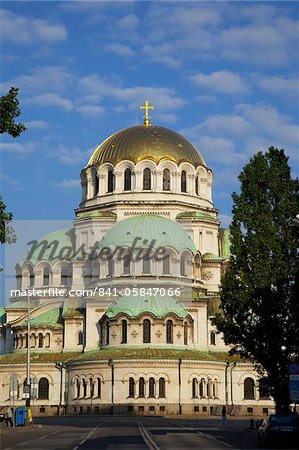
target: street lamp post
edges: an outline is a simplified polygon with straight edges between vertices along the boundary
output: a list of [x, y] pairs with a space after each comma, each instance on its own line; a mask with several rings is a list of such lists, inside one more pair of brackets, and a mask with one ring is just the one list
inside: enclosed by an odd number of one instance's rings
[[26, 407], [30, 407], [31, 389], [30, 368], [30, 355], [31, 345], [30, 332], [31, 334], [30, 327], [30, 297], [28, 294], [27, 299], [27, 351], [26, 372], [26, 382], [25, 399], [25, 403]]

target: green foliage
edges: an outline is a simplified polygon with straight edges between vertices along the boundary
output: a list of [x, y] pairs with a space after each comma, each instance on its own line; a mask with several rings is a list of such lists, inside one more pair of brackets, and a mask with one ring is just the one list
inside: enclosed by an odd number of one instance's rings
[[241, 184], [240, 194], [233, 192], [233, 219], [230, 227], [231, 241], [231, 253], [230, 268], [223, 277], [221, 291], [221, 306], [223, 313], [216, 316], [215, 323], [224, 336], [225, 342], [234, 344], [233, 351], [251, 359], [256, 362], [256, 366], [275, 401], [277, 410], [281, 411], [287, 408], [290, 402], [288, 386], [288, 369], [291, 361], [298, 358], [299, 340], [299, 302], [295, 292], [298, 287], [298, 225], [294, 220], [299, 209], [299, 182], [291, 178], [288, 160], [283, 151], [270, 146], [267, 153], [257, 153], [243, 169], [239, 177]]
[[8, 223], [12, 220], [13, 216], [14, 215], [10, 212], [6, 212], [6, 206], [3, 202], [1, 196], [0, 198], [0, 243], [10, 243], [15, 242], [16, 238], [13, 228]]
[[0, 134], [6, 133], [10, 134], [14, 138], [18, 137], [22, 132], [26, 130], [25, 125], [21, 123], [17, 124], [14, 119], [22, 114], [19, 108], [19, 101], [17, 97], [19, 89], [17, 88], [11, 87], [8, 93], [0, 98]]

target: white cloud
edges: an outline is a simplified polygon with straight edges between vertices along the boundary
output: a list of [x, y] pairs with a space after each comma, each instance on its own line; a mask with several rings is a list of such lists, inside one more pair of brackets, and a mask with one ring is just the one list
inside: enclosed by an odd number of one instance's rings
[[48, 122], [41, 120], [36, 120], [34, 121], [26, 122], [26, 126], [27, 130], [34, 129], [48, 129], [49, 127], [49, 126]]
[[223, 228], [228, 228], [231, 223], [232, 219], [232, 216], [221, 214], [220, 215], [219, 213], [218, 218], [221, 222], [221, 225], [219, 225]]
[[140, 21], [138, 17], [134, 14], [129, 14], [131, 15], [127, 15], [118, 20], [118, 26], [125, 30], [133, 31], [139, 24]]
[[56, 106], [65, 110], [69, 111], [73, 109], [73, 105], [71, 100], [60, 96], [60, 95], [53, 93], [44, 93], [46, 94], [41, 94], [34, 96], [30, 99], [26, 99], [26, 103], [31, 103], [36, 105], [51, 106]]
[[178, 96], [175, 89], [171, 88], [146, 86], [140, 86], [124, 87], [119, 83], [108, 81], [95, 74], [93, 74], [82, 78], [79, 82], [79, 86], [85, 94], [99, 95], [101, 97], [106, 97], [126, 103], [131, 108], [135, 109], [139, 107], [141, 99], [149, 98], [152, 104], [154, 104], [159, 112], [164, 113], [178, 109], [185, 104], [185, 100]]
[[226, 70], [215, 72], [208, 74], [198, 73], [191, 76], [190, 78], [196, 86], [208, 89], [212, 91], [220, 92], [226, 94], [237, 94], [244, 93], [248, 91], [248, 84], [245, 80], [241, 78], [239, 74]]
[[21, 184], [17, 179], [13, 178], [6, 174], [0, 172], [0, 179], [1, 183], [4, 183], [8, 185], [14, 190], [18, 191], [22, 191], [23, 189], [21, 186]]
[[22, 156], [24, 156], [30, 154], [34, 150], [35, 146], [35, 144], [31, 142], [22, 143], [18, 142], [8, 142], [10, 143], [1, 142], [0, 145], [0, 151], [5, 152], [16, 154]]
[[21, 75], [10, 80], [4, 83], [4, 87], [7, 89], [11, 86], [18, 86], [22, 92], [28, 93], [32, 94], [32, 92], [42, 92], [47, 91], [47, 92], [55, 90], [55, 91], [64, 92], [67, 87], [74, 80], [74, 76], [68, 70], [63, 67], [57, 66], [42, 66], [40, 67], [36, 67], [32, 70], [31, 74]]
[[97, 117], [102, 116], [105, 110], [103, 107], [95, 105], [85, 104], [87, 105], [82, 105], [76, 108], [76, 110], [83, 114], [83, 115], [91, 117]]
[[288, 96], [292, 97], [298, 103], [299, 93], [299, 82], [297, 77], [270, 76], [267, 76], [259, 74], [254, 77], [257, 85], [259, 88], [272, 93], [280, 95], [283, 97]]
[[19, 44], [27, 45], [27, 44], [44, 42], [51, 43], [60, 42], [65, 40], [67, 36], [66, 28], [62, 24], [55, 23], [42, 19], [36, 19], [29, 17], [21, 16], [1, 8], [0, 13], [0, 17], [2, 32], [1, 36], [3, 40], [7, 40]]
[[78, 179], [63, 179], [62, 181], [56, 182], [53, 183], [54, 186], [65, 189], [76, 189], [80, 187], [80, 180]]
[[85, 163], [88, 161], [94, 149], [89, 149], [85, 151], [80, 150], [78, 147], [70, 148], [63, 145], [59, 145], [56, 149], [52, 149], [47, 155], [50, 159], [55, 159], [59, 162], [66, 165], [73, 165]]
[[106, 46], [105, 48], [110, 51], [114, 53], [119, 56], [126, 57], [131, 57], [135, 55], [135, 52], [129, 46], [117, 43], [118, 44], [111, 44]]

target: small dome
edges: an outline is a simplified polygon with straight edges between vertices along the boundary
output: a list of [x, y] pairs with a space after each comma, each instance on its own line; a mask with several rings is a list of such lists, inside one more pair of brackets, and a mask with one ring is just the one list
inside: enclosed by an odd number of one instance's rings
[[[100, 242], [100, 247], [113, 250], [117, 247], [127, 247], [132, 248], [133, 244], [136, 249], [143, 245], [147, 246], [151, 244], [155, 249], [160, 248], [165, 248], [170, 247], [180, 252], [184, 250], [189, 250], [193, 253], [197, 252], [195, 246], [188, 234], [179, 224], [164, 217], [150, 214], [152, 215], [135, 215], [121, 221], [112, 226]], [[142, 242], [147, 239], [147, 244]]]
[[161, 160], [166, 159], [173, 161], [178, 164], [182, 162], [188, 162], [196, 166], [202, 165], [206, 166], [204, 159], [194, 145], [181, 135], [169, 129], [158, 126], [150, 126], [138, 125], [121, 130], [110, 136], [100, 144], [94, 152], [89, 161], [87, 166], [98, 165], [108, 162], [114, 165], [123, 160], [130, 160], [135, 164], [140, 161], [146, 159], [150, 159], [158, 164]]
[[133, 296], [121, 297], [110, 306], [106, 312], [106, 314], [110, 319], [116, 317], [118, 314], [123, 313], [127, 315], [131, 318], [135, 318], [144, 313], [151, 313], [158, 318], [162, 318], [169, 314], [173, 314], [182, 319], [186, 317], [188, 313], [184, 307], [176, 300], [176, 297], [156, 295], [158, 296]]
[[62, 259], [63, 255], [67, 260], [67, 257], [72, 255], [74, 250], [74, 228], [63, 228], [65, 229], [60, 229], [53, 232], [49, 233], [38, 240], [33, 251], [32, 252], [32, 248], [29, 249], [26, 255], [19, 263], [19, 266], [26, 262], [30, 262], [34, 265], [39, 261], [43, 260], [46, 261], [53, 261], [58, 259]]
[[221, 261], [222, 259], [222, 258], [218, 256], [213, 254], [213, 253], [208, 252], [203, 255], [203, 260], [208, 260]]

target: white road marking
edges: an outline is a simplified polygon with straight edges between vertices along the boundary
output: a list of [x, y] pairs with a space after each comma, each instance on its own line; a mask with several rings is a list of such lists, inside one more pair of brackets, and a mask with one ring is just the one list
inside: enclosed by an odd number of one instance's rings
[[[214, 437], [210, 435], [194, 429], [195, 428], [190, 427], [180, 424], [176, 424], [174, 421], [170, 421], [173, 423], [177, 426], [178, 425], [181, 427], [188, 429], [190, 429], [198, 434], [208, 438], [224, 445], [231, 448], [235, 448], [230, 444]], [[238, 450], [240, 449], [235, 449]]]
[[96, 429], [97, 429], [101, 426], [103, 426], [106, 422], [106, 421], [98, 425], [90, 431], [86, 438], [85, 438], [79, 442], [80, 443], [71, 450], [76, 450], [82, 445], [89, 439]]
[[159, 448], [152, 438], [149, 433], [144, 426], [140, 421], [137, 422], [139, 429], [140, 433], [146, 444], [149, 448], [151, 450], [159, 450]]

